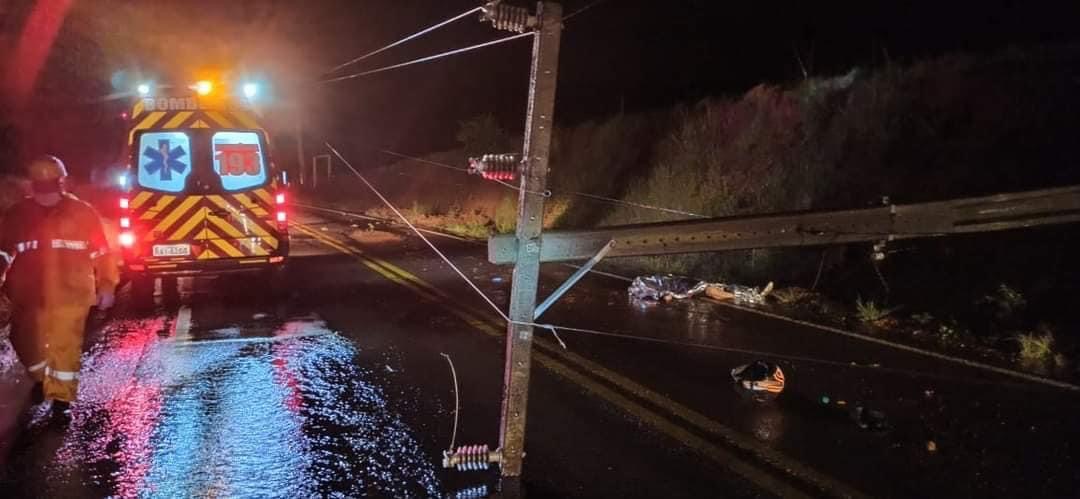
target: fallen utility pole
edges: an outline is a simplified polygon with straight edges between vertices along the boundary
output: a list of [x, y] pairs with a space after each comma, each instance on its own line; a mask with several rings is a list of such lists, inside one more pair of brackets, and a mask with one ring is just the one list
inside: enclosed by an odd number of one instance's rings
[[[705, 219], [608, 227], [589, 230], [551, 231], [544, 233], [538, 245], [540, 262], [586, 261], [605, 249], [607, 258], [782, 247], [808, 246], [897, 240], [1016, 229], [1046, 225], [1080, 222], [1080, 186], [1064, 187], [925, 203], [839, 211], [787, 213]], [[504, 235], [492, 237], [488, 244], [489, 260], [496, 264], [520, 263], [520, 243], [516, 238]]]

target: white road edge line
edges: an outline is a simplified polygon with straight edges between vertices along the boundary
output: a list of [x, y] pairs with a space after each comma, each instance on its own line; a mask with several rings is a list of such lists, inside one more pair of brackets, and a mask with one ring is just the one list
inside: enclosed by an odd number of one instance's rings
[[[731, 303], [715, 302], [719, 305], [762, 316], [820, 330], [897, 349], [959, 364], [972, 368], [988, 371], [1011, 377], [1073, 391], [1080, 392], [1080, 386], [1065, 382], [979, 362], [953, 356], [883, 339], [871, 337], [834, 327], [793, 318], [770, 312]], [[632, 282], [632, 278], [605, 272], [594, 272], [627, 282]], [[567, 264], [573, 267], [578, 266]]]
[[1047, 385], [1080, 393], [1080, 386], [1073, 384], [1005, 368], [953, 356], [883, 339], [868, 336], [825, 325], [813, 323], [739, 305], [728, 303], [717, 303], [723, 306], [755, 314], [833, 333], [860, 340], [891, 347], [897, 349], [959, 364], [972, 368], [983, 370], [1028, 381]]
[[191, 326], [192, 326], [191, 319], [192, 312], [190, 307], [185, 305], [180, 307], [174, 320], [173, 323], [172, 333], [170, 339], [175, 340], [186, 340], [191, 338], [190, 334]]
[[295, 339], [324, 336], [334, 334], [329, 332], [310, 332], [308, 333], [300, 333], [284, 335], [258, 337], [230, 338], [199, 340], [188, 339], [186, 340], [175, 340], [169, 342], [178, 346], [229, 343], [265, 343], [290, 340]]

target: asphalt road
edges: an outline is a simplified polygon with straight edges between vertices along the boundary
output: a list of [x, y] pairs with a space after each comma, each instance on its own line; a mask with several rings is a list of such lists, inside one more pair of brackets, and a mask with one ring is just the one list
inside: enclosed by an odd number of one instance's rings
[[[648, 306], [629, 301], [622, 279], [591, 274], [543, 317], [551, 323], [614, 333], [632, 338], [560, 331], [566, 349], [547, 331], [537, 331], [522, 483], [499, 482], [496, 470], [463, 472], [441, 469], [441, 454], [450, 444], [454, 419], [453, 382], [443, 352], [455, 362], [461, 400], [456, 445], [497, 444], [503, 361], [503, 325], [497, 315], [415, 237], [395, 229], [307, 215], [298, 217], [284, 297], [268, 293], [262, 283], [243, 277], [181, 281], [177, 293], [167, 289], [149, 306], [122, 294], [119, 310], [89, 334], [75, 419], [67, 429], [37, 419], [17, 420], [27, 402], [27, 384], [17, 367], [0, 377], [0, 448], [4, 497], [277, 497], [434, 496], [743, 497], [781, 496], [972, 497], [1074, 497], [1080, 481], [1076, 456], [1080, 394], [698, 300]], [[729, 369], [758, 357], [781, 363], [789, 385], [778, 401], [762, 404], [744, 399], [731, 387]], [[509, 291], [509, 269], [487, 265], [483, 247], [452, 239], [434, 238], [451, 259], [503, 308]], [[887, 429], [862, 429], [850, 415], [858, 405], [884, 413]], [[546, 269], [541, 295], [546, 296], [572, 269], [554, 265]]]

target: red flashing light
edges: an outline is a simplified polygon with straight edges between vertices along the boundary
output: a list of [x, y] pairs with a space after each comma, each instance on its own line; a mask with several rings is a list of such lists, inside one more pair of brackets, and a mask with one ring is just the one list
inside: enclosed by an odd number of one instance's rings
[[126, 231], [119, 234], [119, 242], [122, 247], [129, 248], [133, 247], [135, 243], [135, 234], [129, 231]]
[[119, 207], [122, 209], [129, 209], [130, 205], [129, 199], [127, 198], [120, 198], [119, 201]]
[[278, 223], [283, 224], [287, 222], [287, 215], [285, 211], [278, 211], [276, 215], [276, 218]]
[[129, 217], [121, 217], [119, 220], [119, 224], [121, 228], [130, 228], [131, 226], [131, 221]]
[[281, 205], [285, 203], [286, 197], [284, 193], [278, 193], [275, 198], [276, 204]]
[[273, 256], [269, 258], [269, 263], [273, 264], [280, 263], [284, 261], [284, 256]]
[[510, 181], [514, 180], [515, 176], [514, 172], [506, 171], [492, 171], [488, 172], [482, 172], [482, 178], [490, 180]]

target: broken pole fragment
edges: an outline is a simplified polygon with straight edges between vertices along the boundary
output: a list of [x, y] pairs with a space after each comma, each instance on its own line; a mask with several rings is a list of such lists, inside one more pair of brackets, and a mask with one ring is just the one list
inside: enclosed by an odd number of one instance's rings
[[[548, 231], [541, 237], [540, 262], [586, 261], [609, 242], [614, 241], [607, 258], [783, 247], [812, 246], [934, 237], [956, 234], [1010, 230], [1046, 225], [1080, 222], [1080, 185], [1046, 189], [905, 205], [891, 205], [873, 208], [819, 212], [800, 212], [728, 217], [618, 226], [584, 230]], [[516, 258], [518, 241], [510, 235], [490, 237], [488, 244], [488, 260], [496, 264], [513, 264]]]

